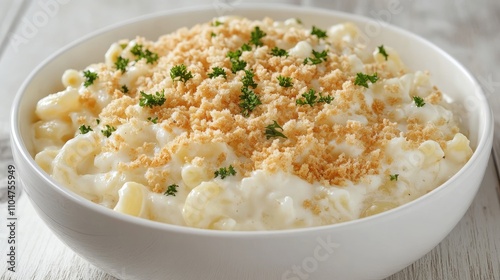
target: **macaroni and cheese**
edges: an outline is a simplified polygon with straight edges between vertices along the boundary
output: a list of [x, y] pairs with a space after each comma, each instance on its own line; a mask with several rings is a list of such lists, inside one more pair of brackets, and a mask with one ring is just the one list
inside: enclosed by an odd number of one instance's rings
[[63, 91], [48, 95], [38, 102], [33, 130], [37, 163], [58, 182], [87, 199], [119, 212], [156, 221], [199, 228], [226, 230], [265, 230], [298, 228], [334, 224], [377, 214], [413, 200], [434, 189], [456, 173], [473, 154], [467, 138], [460, 132], [457, 118], [449, 108], [441, 91], [430, 83], [429, 73], [407, 69], [396, 51], [387, 45], [368, 47], [360, 43], [360, 31], [351, 23], [337, 24], [326, 29], [316, 26], [307, 26], [296, 19], [277, 21], [268, 18], [257, 20], [235, 17], [221, 17], [203, 24], [181, 29], [152, 41], [139, 37], [114, 43], [104, 55], [104, 61], [80, 70], [69, 69], [62, 74]]

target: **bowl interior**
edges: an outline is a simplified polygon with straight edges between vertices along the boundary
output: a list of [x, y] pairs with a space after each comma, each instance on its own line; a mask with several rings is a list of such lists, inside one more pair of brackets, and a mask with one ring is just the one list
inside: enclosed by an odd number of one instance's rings
[[[404, 63], [412, 70], [430, 70], [432, 82], [438, 86], [459, 111], [456, 113], [461, 116], [464, 128], [468, 135], [474, 150], [484, 145], [492, 123], [491, 113], [480, 88], [470, 74], [452, 58], [437, 47], [423, 39], [408, 32], [379, 21], [374, 21], [361, 17], [343, 13], [316, 9], [302, 9], [298, 7], [277, 5], [263, 6], [251, 6], [239, 5], [225, 14], [244, 16], [253, 19], [261, 19], [265, 16], [278, 20], [284, 20], [290, 18], [300, 18], [306, 26], [316, 25], [325, 29], [334, 24], [348, 21], [357, 24], [361, 31], [365, 44], [372, 48], [382, 44], [392, 47], [398, 51]], [[138, 35], [154, 40], [160, 36], [180, 28], [206, 22], [220, 15], [220, 11], [210, 6], [203, 8], [188, 9], [175, 12], [164, 12], [140, 18], [116, 25], [90, 35], [66, 47], [42, 63], [25, 82], [18, 93], [14, 106], [12, 117], [13, 138], [23, 152], [26, 159], [39, 173], [44, 173], [29, 155], [34, 155], [31, 139], [31, 125], [35, 117], [34, 113], [37, 101], [48, 94], [62, 90], [61, 76], [66, 69], [82, 69], [90, 64], [104, 60], [104, 55], [110, 44], [124, 38], [133, 38]]]

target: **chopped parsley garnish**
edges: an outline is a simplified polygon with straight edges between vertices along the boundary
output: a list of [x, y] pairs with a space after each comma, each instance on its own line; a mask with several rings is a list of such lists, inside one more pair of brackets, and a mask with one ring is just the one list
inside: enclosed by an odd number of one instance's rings
[[251, 51], [252, 49], [253, 48], [249, 45], [245, 43], [245, 45], [244, 43], [241, 47], [241, 51]]
[[216, 37], [216, 33], [212, 32], [211, 31], [211, 35], [210, 33], [211, 37]]
[[88, 126], [83, 125], [79, 127], [79, 130], [81, 134], [85, 134], [91, 131], [93, 131], [93, 129], [89, 126]]
[[191, 71], [187, 71], [187, 67], [183, 64], [179, 64], [181, 65], [177, 65], [171, 68], [170, 73], [170, 77], [171, 77], [173, 81], [179, 80], [185, 83], [186, 82], [190, 79], [193, 78]]
[[140, 97], [139, 101], [139, 105], [142, 107], [146, 106], [150, 108], [154, 106], [159, 106], [163, 105], [166, 100], [164, 94], [164, 90], [160, 91], [162, 92], [156, 92], [155, 95], [151, 94], [148, 94], [142, 91], [140, 93], [142, 97]]
[[129, 59], [126, 59], [120, 56], [117, 59], [116, 63], [115, 61], [115, 65], [117, 69], [117, 70], [121, 70], [123, 74], [126, 70], [126, 68], [129, 62]]
[[386, 51], [383, 45], [379, 46], [378, 45], [378, 50], [381, 55], [383, 55], [386, 61], [388, 60], [388, 56], [389, 56]]
[[290, 77], [286, 77], [279, 75], [277, 78], [278, 81], [280, 86], [285, 87], [289, 87], [293, 86], [292, 78]]
[[271, 49], [271, 55], [281, 57], [283, 56], [288, 57], [289, 54], [288, 53], [286, 50], [276, 47], [275, 47]]
[[238, 60], [240, 57], [242, 53], [242, 51], [238, 49], [238, 50], [233, 51], [229, 51], [226, 55], [226, 57], [230, 58], [232, 60]]
[[218, 27], [217, 26], [223, 25], [223, 22], [221, 22], [217, 20], [216, 19], [213, 23], [212, 21], [212, 26]]
[[121, 89], [124, 94], [125, 92], [125, 94], [129, 92], [129, 90], [127, 86], [126, 85], [122, 85]]
[[208, 77], [210, 78], [214, 78], [219, 76], [223, 76], [226, 80], [227, 78], [227, 77], [226, 73], [224, 69], [220, 67], [214, 67], [212, 68], [213, 72], [212, 73], [208, 73]]
[[311, 35], [315, 35], [319, 38], [318, 39], [322, 38], [326, 38], [327, 36], [327, 35], [326, 31], [318, 28], [314, 26], [312, 28]]
[[100, 124], [100, 119], [96, 119], [96, 123], [99, 124]]
[[166, 192], [165, 190], [164, 195], [169, 196], [176, 196], [175, 192], [176, 194], [177, 192], [177, 188], [180, 187], [176, 184], [173, 184], [168, 186]]
[[323, 50], [322, 52], [318, 52], [314, 50], [313, 49], [312, 53], [314, 57], [309, 57], [305, 59], [303, 63], [304, 65], [310, 62], [311, 64], [315, 65], [327, 60], [327, 50]]
[[93, 84], [94, 81], [98, 78], [98, 74], [96, 72], [92, 72], [89, 70], [87, 70], [83, 72], [83, 74], [86, 79], [84, 83], [84, 86], [87, 87]]
[[146, 118], [153, 123], [156, 124], [157, 124], [158, 120], [158, 117], [153, 118], [151, 117]]
[[253, 70], [244, 70], [245, 74], [245, 76], [241, 79], [241, 83], [242, 81], [244, 87], [251, 87], [256, 88], [257, 86], [253, 79], [254, 75], [255, 74], [251, 71]]
[[237, 71], [244, 70], [247, 64], [248, 63], [242, 60], [236, 59], [231, 59], [232, 69], [231, 67], [232, 73], [236, 73]]
[[413, 99], [417, 107], [422, 107], [427, 103], [425, 103], [423, 98], [418, 96], [414, 96]]
[[299, 18], [295, 18], [296, 22], [299, 24], [303, 24], [302, 20]]
[[242, 94], [238, 97], [240, 97], [240, 101], [239, 105], [242, 109], [242, 114], [244, 117], [248, 117], [253, 110], [254, 110], [256, 106], [262, 104], [258, 96], [252, 90], [247, 87], [243, 87], [241, 90]]
[[390, 177], [390, 181], [397, 181], [399, 176], [399, 174], [395, 174], [393, 175], [389, 175]]
[[325, 103], [330, 104], [333, 100], [334, 98], [330, 96], [322, 96], [320, 92], [318, 97], [314, 89], [311, 89], [307, 92], [302, 94], [302, 98], [296, 100], [296, 104], [299, 105], [309, 105], [312, 107], [316, 104], [321, 103]]
[[372, 82], [370, 83], [374, 83], [379, 79], [376, 73], [372, 75], [369, 75], [361, 73], [357, 73], [356, 76], [354, 83], [356, 85], [362, 86], [366, 88], [368, 88], [368, 81]]
[[256, 46], [263, 46], [263, 42], [261, 40], [263, 37], [267, 35], [266, 33], [261, 30], [259, 26], [257, 26], [253, 29], [255, 30], [251, 32], [251, 36], [250, 43]]
[[108, 125], [106, 125], [106, 129], [105, 130], [101, 130], [101, 131], [103, 134], [105, 136], [109, 138], [114, 131], [116, 131], [116, 128], [112, 126]]
[[215, 178], [219, 177], [219, 175], [221, 179], [224, 179], [229, 176], [233, 176], [236, 175], [236, 171], [232, 165], [229, 165], [229, 167], [222, 167], [218, 170], [214, 172]]
[[128, 43], [123, 43], [119, 45], [121, 46], [120, 47], [123, 49], [125, 49], [128, 45]]
[[267, 139], [278, 137], [287, 138], [282, 132], [278, 131], [278, 129], [282, 131], [283, 131], [283, 128], [274, 120], [273, 119], [273, 124], [268, 125], [265, 130], [266, 138]]
[[143, 45], [139, 44], [136, 44], [131, 48], [130, 52], [134, 55], [138, 57], [138, 60], [144, 58], [148, 64], [152, 64], [157, 61], [159, 57], [158, 54], [154, 53], [147, 49], [144, 50]]
[[231, 63], [232, 65], [231, 69], [233, 74], [237, 72], [237, 71], [244, 70], [247, 64], [247, 62], [240, 60], [240, 56], [241, 56], [243, 51], [251, 50], [251, 49], [250, 45], [244, 44], [240, 49], [233, 51], [229, 51], [226, 55], [226, 57], [230, 58]]

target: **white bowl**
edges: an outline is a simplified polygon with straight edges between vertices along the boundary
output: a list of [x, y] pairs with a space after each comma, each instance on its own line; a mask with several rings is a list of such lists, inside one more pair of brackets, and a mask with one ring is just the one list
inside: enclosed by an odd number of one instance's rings
[[348, 21], [356, 23], [369, 37], [368, 44], [374, 46], [385, 44], [396, 48], [409, 68], [430, 71], [432, 79], [456, 104], [463, 105], [461, 114], [475, 153], [467, 164], [453, 177], [435, 190], [408, 204], [375, 216], [335, 225], [293, 230], [258, 232], [227, 232], [203, 230], [158, 223], [120, 214], [86, 200], [71, 192], [50, 178], [34, 161], [30, 137], [35, 105], [42, 96], [60, 89], [60, 76], [67, 68], [82, 69], [89, 64], [103, 60], [103, 55], [111, 43], [123, 38], [133, 38], [139, 34], [152, 39], [181, 27], [208, 21], [223, 11], [213, 6], [154, 14], [111, 27], [71, 44], [47, 60], [31, 74], [18, 92], [12, 113], [12, 145], [14, 158], [27, 193], [39, 215], [60, 239], [75, 252], [96, 266], [121, 279], [380, 279], [399, 271], [424, 255], [445, 238], [465, 213], [479, 188], [490, 153], [493, 131], [492, 114], [477, 82], [459, 63], [434, 45], [406, 31], [357, 16], [331, 11], [299, 7], [279, 6], [236, 5], [224, 12], [256, 19], [266, 16], [282, 20], [292, 17], [300, 17], [305, 24], [327, 27], [336, 23]]

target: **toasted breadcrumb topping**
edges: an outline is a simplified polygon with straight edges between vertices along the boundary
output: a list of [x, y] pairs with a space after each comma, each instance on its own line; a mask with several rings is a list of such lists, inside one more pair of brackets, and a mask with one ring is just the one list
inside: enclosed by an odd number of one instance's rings
[[[356, 183], [366, 175], [382, 173], [381, 165], [390, 163], [391, 157], [385, 154], [385, 146], [391, 139], [403, 135], [409, 142], [409, 147], [415, 147], [427, 140], [433, 140], [443, 145], [450, 138], [443, 138], [433, 123], [425, 123], [413, 118], [404, 119], [406, 126], [403, 130], [393, 119], [393, 112], [386, 110], [387, 106], [397, 107], [404, 101], [397, 93], [401, 90], [398, 84], [385, 85], [383, 89], [389, 96], [366, 100], [365, 95], [366, 88], [353, 84], [357, 74], [351, 70], [352, 64], [337, 44], [325, 42], [312, 35], [307, 28], [272, 28], [274, 21], [268, 18], [259, 21], [237, 18], [227, 18], [220, 26], [213, 26], [210, 22], [183, 29], [161, 37], [155, 42], [138, 37], [128, 45], [139, 44], [159, 55], [158, 61], [149, 66], [145, 60], [135, 62], [135, 68], [148, 66], [147, 71], [138, 78], [127, 94], [123, 93], [120, 78], [125, 74], [110, 65], [102, 64], [93, 65], [99, 75], [99, 81], [113, 101], [104, 108], [97, 108], [99, 103], [88, 91], [80, 95], [81, 103], [92, 112], [103, 110], [98, 114], [102, 122], [116, 127], [142, 115], [157, 117], [162, 129], [169, 132], [180, 128], [183, 132], [167, 145], [156, 152], [143, 153], [147, 146], [135, 148], [129, 152], [133, 162], [120, 164], [120, 168], [129, 170], [140, 166], [153, 168], [167, 164], [178, 150], [189, 143], [227, 143], [241, 161], [233, 163], [239, 173], [247, 176], [254, 170], [264, 170], [270, 172], [283, 171], [291, 173], [311, 183], [342, 186], [347, 180]], [[251, 33], [257, 26], [265, 33], [262, 46], [251, 46], [251, 51], [242, 51], [240, 60], [247, 62], [245, 69], [253, 72], [253, 79], [257, 86], [251, 89], [258, 97], [261, 103], [245, 117], [240, 106], [245, 71], [232, 72], [232, 62], [227, 53], [241, 49], [242, 45], [249, 42]], [[324, 48], [327, 52], [326, 60], [318, 64], [304, 63], [304, 58], [291, 55], [278, 57], [270, 54], [273, 47], [292, 46], [302, 41], [308, 42], [313, 48]], [[130, 108], [139, 104], [142, 92], [150, 94], [163, 91], [166, 101], [162, 106], [142, 107], [142, 113]], [[377, 73], [380, 80], [394, 78], [384, 63], [372, 61], [363, 65], [365, 73]], [[333, 101], [300, 106], [295, 102], [311, 89], [323, 96], [331, 96]], [[171, 68], [184, 64], [194, 77], [184, 82], [173, 80], [170, 75]], [[162, 177], [167, 174], [146, 174], [151, 189], [157, 192], [164, 192]], [[265, 128], [274, 121], [283, 128], [282, 132], [286, 137], [266, 138]], [[435, 87], [434, 93], [426, 97], [425, 102], [438, 104], [442, 99], [442, 93]], [[109, 140], [103, 149], [117, 150], [125, 141], [117, 136], [114, 142]], [[336, 148], [343, 143], [360, 150], [354, 156]], [[290, 77], [293, 83], [290, 87], [282, 87], [277, 80], [277, 76]], [[214, 67], [221, 67], [227, 76], [207, 77]], [[303, 206], [316, 212], [320, 209], [311, 201], [305, 201]], [[366, 123], [349, 117], [353, 114], [365, 117]], [[339, 115], [345, 122], [334, 121]], [[221, 158], [216, 161], [220, 163], [226, 158]]]

